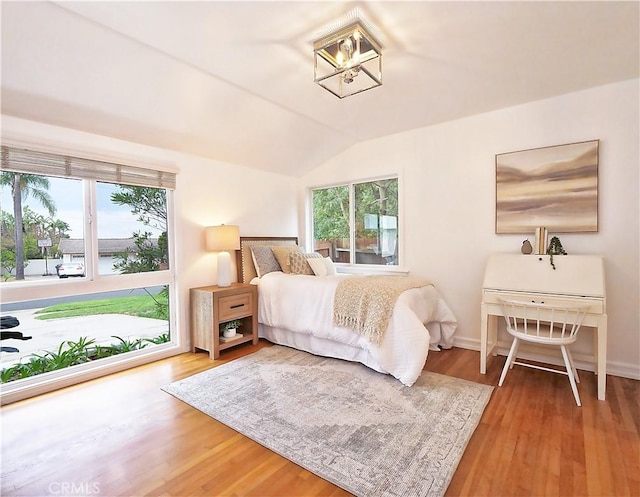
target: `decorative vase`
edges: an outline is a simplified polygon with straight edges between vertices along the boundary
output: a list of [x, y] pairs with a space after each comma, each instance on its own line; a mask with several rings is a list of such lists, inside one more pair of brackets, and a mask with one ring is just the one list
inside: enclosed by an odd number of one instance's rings
[[234, 337], [236, 334], [236, 328], [230, 328], [232, 329], [227, 329], [223, 331], [223, 337], [228, 338]]
[[527, 239], [525, 240], [524, 240], [521, 248], [521, 252], [524, 254], [531, 254], [533, 250], [532, 246], [528, 239]]

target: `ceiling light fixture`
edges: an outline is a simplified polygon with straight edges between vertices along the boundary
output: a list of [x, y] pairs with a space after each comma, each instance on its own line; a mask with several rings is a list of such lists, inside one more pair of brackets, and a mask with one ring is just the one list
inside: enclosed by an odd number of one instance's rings
[[319, 32], [313, 43], [314, 55], [314, 82], [318, 84], [339, 98], [344, 98], [382, 85], [382, 47], [378, 37], [374, 35], [376, 30], [369, 22], [365, 20], [358, 9], [354, 9], [345, 16], [324, 28]]

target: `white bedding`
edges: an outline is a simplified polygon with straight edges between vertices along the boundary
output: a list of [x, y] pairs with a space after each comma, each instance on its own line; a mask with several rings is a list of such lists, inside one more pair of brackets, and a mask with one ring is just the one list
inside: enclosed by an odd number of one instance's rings
[[257, 280], [259, 287], [259, 310], [260, 336], [273, 342], [302, 349], [315, 354], [360, 362], [378, 371], [392, 375], [409, 387], [418, 379], [426, 360], [429, 348], [451, 348], [457, 324], [456, 318], [433, 285], [404, 291], [398, 299], [382, 342], [379, 346], [374, 345], [351, 329], [333, 326], [333, 299], [336, 288], [340, 280], [351, 275], [336, 275], [320, 277], [272, 272]]

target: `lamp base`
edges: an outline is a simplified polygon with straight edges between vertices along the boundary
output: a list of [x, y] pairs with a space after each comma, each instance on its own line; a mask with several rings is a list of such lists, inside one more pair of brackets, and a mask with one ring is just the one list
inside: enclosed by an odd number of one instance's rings
[[218, 252], [217, 265], [217, 286], [222, 287], [227, 287], [231, 285], [231, 258], [229, 252], [225, 251]]

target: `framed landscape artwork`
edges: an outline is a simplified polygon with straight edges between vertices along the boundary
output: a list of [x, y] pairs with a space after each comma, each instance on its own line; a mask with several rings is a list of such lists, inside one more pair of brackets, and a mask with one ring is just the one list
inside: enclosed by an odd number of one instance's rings
[[598, 164], [599, 140], [590, 141], [500, 154], [496, 155], [496, 233], [533, 233], [537, 227], [546, 227], [549, 232], [598, 232]]

